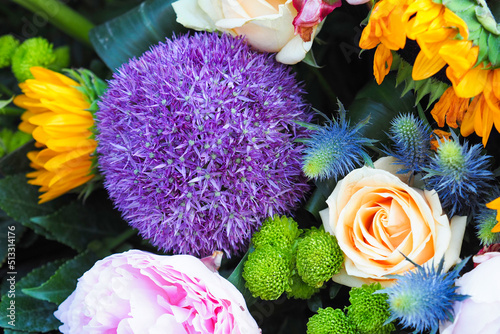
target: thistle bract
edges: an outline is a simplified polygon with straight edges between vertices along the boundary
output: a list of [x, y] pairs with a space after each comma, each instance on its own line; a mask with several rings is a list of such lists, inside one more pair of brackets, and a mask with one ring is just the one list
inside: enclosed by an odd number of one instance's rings
[[430, 137], [432, 132], [429, 126], [424, 123], [411, 114], [404, 115], [400, 115], [394, 119], [391, 123], [390, 137], [394, 143], [393, 150], [389, 152], [392, 156], [396, 157], [400, 163], [405, 167], [399, 173], [419, 172], [428, 158], [428, 152], [430, 148]]
[[295, 141], [306, 136], [308, 131], [295, 123], [310, 121], [311, 115], [302, 97], [302, 90], [288, 67], [276, 62], [272, 55], [254, 52], [240, 39], [225, 35], [203, 33], [190, 36], [181, 36], [152, 47], [150, 51], [122, 66], [109, 83], [109, 87], [99, 106], [98, 119], [99, 161], [110, 196], [127, 221], [156, 246], [163, 250], [196, 255], [209, 255], [215, 250], [222, 250], [229, 254], [245, 250], [252, 235], [264, 219], [275, 214], [284, 214], [298, 206], [309, 186], [301, 173], [300, 158], [302, 144]]
[[349, 122], [346, 118], [346, 111], [339, 101], [339, 119], [329, 120], [324, 126], [306, 125], [314, 131], [311, 136], [305, 141], [306, 145], [302, 168], [306, 176], [316, 179], [327, 179], [332, 177], [336, 179], [345, 175], [363, 161], [369, 160], [364, 147], [372, 145], [373, 141], [362, 136], [358, 131], [368, 122], [368, 118], [355, 126], [350, 126]]
[[464, 300], [466, 296], [461, 295], [456, 292], [455, 280], [468, 259], [465, 259], [450, 272], [442, 272], [443, 260], [437, 268], [433, 266], [418, 266], [416, 270], [407, 272], [404, 276], [399, 276], [395, 284], [381, 291], [388, 295], [388, 302], [390, 306], [391, 318], [387, 321], [399, 320], [400, 324], [407, 328], [414, 328], [416, 333], [422, 333], [429, 330], [433, 333], [436, 333], [440, 321], [449, 320], [453, 319], [453, 305], [455, 301]]
[[494, 178], [493, 173], [489, 170], [490, 162], [490, 156], [481, 154], [481, 145], [478, 144], [470, 147], [466, 141], [462, 146], [455, 140], [444, 140], [439, 146], [436, 156], [432, 158], [428, 167], [423, 169], [427, 173], [423, 178], [426, 182], [427, 188], [436, 190], [444, 208], [448, 210], [448, 215], [451, 217], [456, 214], [466, 215], [478, 208], [479, 201], [487, 196]]

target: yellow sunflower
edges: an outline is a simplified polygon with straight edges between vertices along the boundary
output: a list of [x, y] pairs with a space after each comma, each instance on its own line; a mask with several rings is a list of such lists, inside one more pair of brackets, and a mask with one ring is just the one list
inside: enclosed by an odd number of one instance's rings
[[364, 49], [370, 49], [377, 47], [375, 55], [373, 68], [375, 77], [378, 84], [382, 84], [381, 83], [389, 71], [393, 60], [391, 50], [398, 50], [404, 48], [406, 43], [406, 21], [403, 20], [403, 16], [408, 6], [411, 1], [403, 0], [385, 0], [376, 3], [371, 13], [369, 22], [363, 31], [360, 39], [359, 46]]
[[[450, 2], [445, 5], [436, 3], [431, 0], [381, 0], [376, 3], [360, 39], [360, 48], [367, 49], [377, 47], [374, 59], [374, 74], [376, 81], [380, 84], [390, 69], [393, 58], [392, 52], [404, 48], [407, 39], [416, 41], [420, 49], [413, 64], [412, 80], [418, 81], [430, 78], [442, 69], [446, 67], [446, 75], [452, 85], [442, 96], [431, 112], [440, 127], [444, 126], [445, 121], [451, 127], [460, 127], [463, 137], [475, 133], [482, 138], [483, 145], [486, 146], [493, 126], [500, 131], [500, 58], [497, 46], [500, 42], [500, 37], [474, 15], [476, 3], [470, 2], [470, 6], [465, 9], [455, 8], [457, 14], [446, 6], [459, 6]], [[474, 28], [473, 34], [469, 31], [468, 21]], [[428, 85], [418, 85], [423, 88]], [[492, 46], [487, 45], [491, 42]]]
[[[412, 74], [414, 80], [420, 80], [428, 78], [435, 74], [445, 66], [446, 62], [440, 54], [440, 50], [444, 47], [456, 47], [454, 38], [460, 35], [464, 38], [469, 37], [466, 23], [443, 5], [437, 4], [430, 0], [418, 0], [414, 1], [402, 0], [381, 0], [374, 7], [367, 25], [363, 31], [359, 44], [361, 48], [366, 49], [377, 47], [374, 59], [374, 73], [377, 83], [381, 83], [388, 72], [392, 63], [392, 54], [390, 50], [396, 51], [405, 47], [406, 39], [416, 40], [421, 49], [416, 58]], [[455, 53], [458, 58], [468, 57], [466, 50]]]
[[35, 79], [29, 79], [19, 85], [24, 94], [16, 97], [13, 102], [18, 106], [25, 109], [19, 129], [32, 135], [41, 150], [27, 153], [32, 165], [36, 170], [27, 174], [30, 184], [41, 186], [40, 191], [44, 193], [39, 198], [39, 203], [47, 202], [91, 180], [94, 176], [92, 169], [92, 155], [96, 148], [97, 144], [90, 129], [94, 124], [93, 116], [89, 109], [91, 105], [87, 97], [79, 90], [80, 84], [66, 76], [41, 67], [33, 67], [30, 69]]

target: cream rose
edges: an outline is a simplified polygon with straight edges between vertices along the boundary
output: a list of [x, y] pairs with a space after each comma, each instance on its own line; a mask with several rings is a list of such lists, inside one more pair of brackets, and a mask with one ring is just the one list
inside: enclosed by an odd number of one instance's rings
[[395, 170], [392, 158], [383, 158], [376, 163], [377, 169], [366, 167], [354, 170], [338, 183], [333, 192], [327, 200], [328, 208], [320, 213], [326, 230], [336, 236], [340, 247], [345, 255], [345, 268], [332, 278], [335, 282], [349, 286], [359, 286], [363, 284], [378, 281], [385, 287], [393, 282], [387, 275], [401, 274], [413, 268], [412, 264], [404, 258], [403, 254], [420, 265], [430, 262], [437, 265], [444, 256], [445, 261], [444, 265], [446, 271], [458, 261], [466, 221], [465, 217], [454, 217], [450, 223], [443, 211], [436, 191], [424, 191], [408, 186], [404, 181], [404, 176], [400, 175], [396, 176], [386, 170]]
[[191, 29], [212, 31], [216, 30], [226, 32], [235, 35], [245, 35], [248, 43], [258, 50], [268, 52], [277, 52], [276, 61], [287, 64], [294, 64], [302, 60], [311, 48], [314, 37], [318, 29], [314, 26], [311, 40], [305, 43], [300, 36], [294, 34], [294, 27], [292, 23], [297, 13], [291, 0], [183, 0], [179, 0], [172, 4], [177, 16], [177, 22]]

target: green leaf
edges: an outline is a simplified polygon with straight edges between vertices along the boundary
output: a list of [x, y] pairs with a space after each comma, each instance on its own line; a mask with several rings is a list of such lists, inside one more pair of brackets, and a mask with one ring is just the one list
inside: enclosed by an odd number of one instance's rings
[[304, 206], [304, 209], [311, 213], [315, 217], [317, 221], [321, 221], [320, 217], [319, 212], [324, 209], [327, 208], [326, 200], [329, 195], [324, 196], [324, 193], [328, 192], [329, 188], [321, 188], [318, 186], [310, 197]]
[[419, 81], [418, 83], [422, 82], [422, 84], [417, 86], [416, 88], [416, 92], [417, 94], [415, 104], [416, 106], [424, 96], [431, 93], [433, 89], [434, 85], [433, 79], [429, 78], [428, 79]]
[[23, 289], [22, 292], [34, 298], [60, 304], [75, 290], [78, 278], [79, 278], [94, 265], [99, 258], [92, 252], [88, 250], [61, 265], [50, 279], [37, 287]]
[[428, 104], [426, 108], [428, 110], [432, 103], [439, 99], [450, 86], [448, 84], [435, 80], [434, 83], [434, 87], [431, 92], [430, 95]]
[[8, 175], [31, 171], [32, 169], [29, 165], [30, 162], [27, 157], [27, 153], [36, 149], [34, 145], [34, 141], [30, 141], [7, 155], [0, 159], [0, 174], [4, 175]]
[[458, 13], [470, 10], [474, 10], [476, 4], [473, 1], [469, 0], [442, 0], [442, 4], [446, 5], [446, 7], [453, 11], [453, 12]]
[[16, 246], [19, 245], [19, 241], [26, 229], [21, 223], [17, 222], [11, 218], [2, 210], [0, 210], [0, 240], [2, 240], [2, 243], [5, 243], [5, 247], [0, 247], [0, 267], [4, 263], [7, 258], [8, 252], [8, 248], [12, 245]]
[[488, 57], [491, 63], [495, 66], [500, 65], [500, 37], [490, 34], [488, 38], [488, 51], [489, 49]]
[[122, 220], [118, 211], [114, 209], [112, 203], [101, 192], [89, 197], [84, 203], [77, 201], [72, 202], [68, 205], [63, 207], [58, 211], [49, 215], [43, 216], [32, 217], [31, 222], [49, 232], [54, 239], [78, 251], [83, 251], [91, 241], [117, 235], [129, 226]]
[[309, 52], [307, 52], [303, 60], [301, 61], [312, 67], [317, 68], [322, 68], [317, 63], [313, 53], [313, 52], [312, 48]]
[[5, 100], [0, 100], [0, 111], [6, 106], [11, 103], [14, 97], [9, 98], [11, 99]]
[[253, 297], [251, 292], [247, 289], [245, 285], [245, 281], [242, 275], [244, 267], [244, 264], [248, 258], [249, 254], [254, 251], [254, 247], [252, 245], [247, 252], [243, 257], [237, 266], [228, 278], [228, 281], [232, 283], [243, 295], [248, 308], [249, 307], [254, 304], [257, 300], [257, 298]]
[[42, 204], [38, 204], [38, 197], [39, 193], [36, 187], [28, 184], [24, 174], [17, 174], [15, 175], [9, 175], [0, 180], [0, 207], [8, 215], [25, 226], [31, 228], [37, 233], [43, 235], [49, 239], [53, 239], [52, 235], [40, 226], [31, 222], [32, 217], [44, 216], [52, 213], [58, 209], [62, 200], [55, 200]]
[[330, 299], [334, 299], [335, 298], [342, 287], [343, 285], [333, 282], [332, 282], [329, 289], [329, 297]]
[[171, 5], [174, 0], [149, 0], [142, 3], [137, 7], [124, 14], [94, 28], [89, 33], [90, 40], [99, 56], [110, 69], [114, 70], [118, 68], [132, 57], [137, 57], [141, 55], [150, 48], [150, 46], [171, 37], [174, 32], [177, 34], [187, 32], [186, 28], [176, 22], [176, 15]]
[[317, 312], [319, 308], [323, 308], [323, 304], [321, 299], [319, 295], [317, 293], [307, 300], [307, 305], [310, 311], [315, 312]]
[[365, 86], [357, 95], [350, 107], [347, 115], [350, 119], [352, 125], [370, 116], [370, 120], [369, 124], [358, 131], [367, 138], [378, 140], [382, 143], [388, 143], [388, 139], [385, 133], [380, 129], [387, 129], [387, 126], [396, 115], [403, 113], [414, 113], [415, 97], [410, 93], [401, 96], [402, 86], [395, 87], [395, 75], [391, 74], [386, 77], [380, 86], [374, 81]]
[[[23, 289], [38, 286], [49, 279], [61, 264], [63, 260], [57, 260], [35, 269], [15, 283], [15, 287], [9, 289], [6, 294], [1, 297], [0, 308], [2, 312], [0, 315], [0, 326], [6, 328], [31, 332], [46, 332], [57, 329], [60, 323], [53, 315], [54, 311], [57, 309], [57, 305], [53, 303], [38, 300], [26, 295], [22, 291]], [[14, 282], [17, 276], [7, 273], [6, 282]], [[9, 310], [8, 313], [2, 311], [14, 308], [15, 316], [11, 316]]]
[[481, 29], [481, 32], [479, 36], [479, 51], [477, 63], [479, 63], [485, 60], [485, 59], [488, 55], [488, 39], [489, 35], [486, 31], [485, 29]]

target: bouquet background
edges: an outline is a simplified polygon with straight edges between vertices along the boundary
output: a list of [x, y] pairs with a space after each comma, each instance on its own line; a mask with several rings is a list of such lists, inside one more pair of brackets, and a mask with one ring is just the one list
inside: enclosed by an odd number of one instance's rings
[[[49, 197], [41, 198], [37, 187], [27, 183], [26, 174], [34, 171], [26, 154], [39, 148], [30, 136], [17, 130], [23, 110], [12, 103], [11, 97], [23, 93], [17, 83], [24, 81], [25, 70], [15, 70], [14, 61], [11, 67], [0, 69], [1, 145], [3, 156], [0, 162], [0, 223], [2, 292], [0, 325], [6, 333], [57, 332], [61, 323], [53, 314], [61, 303], [73, 293], [78, 279], [100, 259], [132, 249], [138, 249], [158, 254], [189, 253], [189, 247], [179, 251], [182, 238], [174, 239], [168, 247], [161, 243], [148, 242], [141, 222], [132, 225], [138, 229], [131, 229], [122, 217], [120, 200], [111, 201], [99, 175], [87, 183], [86, 175], [82, 176], [81, 184]], [[343, 143], [347, 148], [338, 165], [326, 177], [320, 178], [312, 174], [306, 179], [299, 205], [283, 204], [295, 208], [288, 212], [303, 230], [322, 226], [324, 222], [319, 212], [327, 207], [326, 201], [341, 180], [351, 171], [387, 155], [409, 160], [410, 154], [396, 145], [398, 133], [392, 126], [400, 115], [409, 114], [435, 130], [439, 126], [429, 112], [445, 91], [444, 84], [432, 80], [413, 81], [403, 60], [394, 59], [391, 72], [374, 80], [375, 49], [361, 51], [359, 42], [372, 5], [353, 6], [345, 2], [327, 15], [305, 60], [289, 66], [303, 92], [304, 103], [310, 105], [314, 118], [303, 118], [297, 129], [306, 123], [319, 123], [306, 131], [321, 133], [320, 129], [330, 127], [350, 140]], [[43, 53], [23, 58], [21, 64], [42, 66], [58, 71], [64, 68], [85, 68], [92, 72], [70, 72], [87, 84], [85, 93], [92, 95], [95, 102], [83, 108], [97, 111], [97, 100], [104, 95], [113, 70], [167, 39], [187, 33], [188, 29], [175, 22], [176, 15], [170, 1], [51, 1], [41, 2], [18, 0], [2, 4], [0, 36], [10, 34], [21, 41], [41, 37], [53, 45], [54, 58], [42, 59]], [[317, 313], [319, 308], [343, 309], [351, 304], [349, 287], [328, 279], [310, 298], [300, 299], [290, 298], [284, 293], [273, 300], [257, 298], [248, 290], [243, 277], [244, 264], [254, 248], [247, 253], [249, 236], [242, 242], [230, 245], [222, 241], [216, 249], [226, 252], [219, 269], [220, 276], [228, 279], [243, 294], [250, 313], [263, 333], [306, 333], [309, 318]], [[472, 189], [466, 202], [457, 201], [438, 180], [433, 188], [445, 188], [439, 195], [450, 220], [456, 213], [468, 217], [463, 239], [457, 250], [461, 259], [477, 254], [485, 245], [498, 243], [498, 232], [478, 237], [478, 222], [488, 220], [479, 214], [488, 215], [490, 229], [496, 224], [495, 211], [483, 206], [499, 196], [491, 185], [497, 186], [499, 148], [497, 144], [499, 133], [493, 128], [489, 135], [472, 133], [465, 138], [472, 153], [466, 155], [472, 175], [467, 184]], [[460, 263], [443, 281], [449, 283], [448, 290], [441, 291], [448, 302], [459, 300], [453, 286], [455, 279], [474, 268], [472, 261]], [[411, 332], [414, 325], [423, 332], [434, 329], [422, 320], [422, 314], [417, 312], [415, 318], [400, 316], [393, 329], [395, 333]], [[426, 311], [442, 320], [447, 314], [436, 306]], [[7, 311], [15, 299], [15, 327]], [[204, 248], [197, 257], [210, 255], [210, 250]], [[423, 159], [428, 161], [433, 153], [426, 149]], [[264, 218], [250, 227], [257, 231]], [[423, 172], [411, 165], [407, 171]], [[322, 148], [319, 135], [314, 140]], [[271, 76], [266, 84], [274, 87]], [[39, 41], [38, 50], [46, 45]], [[430, 135], [421, 142], [433, 140]], [[96, 143], [88, 143], [93, 151]], [[499, 92], [497, 82], [494, 91]], [[494, 13], [497, 8], [490, 4]]]

